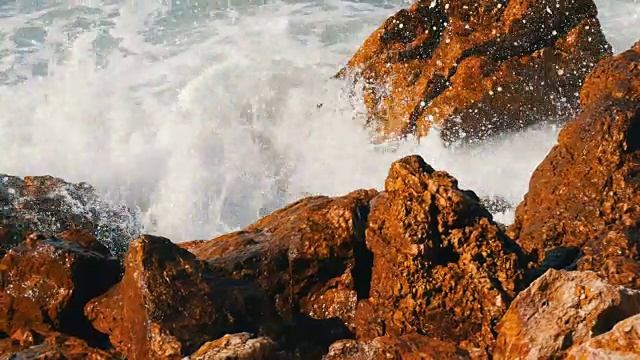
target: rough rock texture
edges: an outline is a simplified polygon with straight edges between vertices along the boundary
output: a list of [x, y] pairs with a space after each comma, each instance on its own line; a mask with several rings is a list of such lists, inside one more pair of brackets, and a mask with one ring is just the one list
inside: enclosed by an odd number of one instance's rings
[[586, 360], [590, 359], [609, 360], [632, 360], [640, 358], [640, 315], [636, 315], [620, 322], [614, 326], [612, 330], [589, 340], [588, 341], [573, 348], [568, 353], [567, 360]]
[[635, 101], [640, 101], [640, 40], [629, 49], [613, 57], [600, 62], [587, 77], [580, 92], [580, 102], [582, 107], [586, 107], [599, 98], [605, 96], [610, 96], [615, 99], [625, 99]]
[[366, 107], [378, 131], [388, 134], [410, 134], [425, 135], [434, 123], [442, 129], [441, 136], [447, 140], [462, 138], [480, 138], [497, 131], [519, 128], [566, 113], [565, 109], [578, 106], [578, 93], [584, 78], [598, 61], [612, 52], [596, 20], [597, 10], [593, 0], [556, 1], [552, 0], [419, 0], [408, 9], [401, 10], [391, 17], [366, 40], [338, 76], [352, 74], [355, 81], [362, 80]]
[[580, 344], [596, 336], [606, 333], [618, 322], [633, 315], [640, 313], [640, 291], [611, 285], [603, 281], [594, 272], [571, 272], [551, 269], [531, 284], [529, 288], [521, 292], [513, 302], [497, 328], [499, 334], [493, 354], [493, 359], [561, 359], [572, 345]]
[[91, 235], [77, 231], [69, 231], [57, 237], [48, 238], [36, 235], [32, 235], [9, 251], [0, 262], [0, 332], [11, 334], [20, 328], [52, 328], [99, 343], [107, 339], [92, 328], [83, 314], [84, 305], [91, 299], [103, 293], [119, 280], [120, 270], [118, 261], [109, 255], [108, 249], [96, 241]]
[[10, 338], [0, 340], [0, 360], [32, 360], [36, 359], [49, 360], [56, 360], [60, 359], [77, 360], [85, 359], [90, 360], [118, 360], [123, 358], [118, 353], [111, 351], [106, 351], [90, 347], [85, 341], [56, 332], [47, 331], [41, 332], [31, 330], [21, 329], [13, 334]]
[[122, 281], [101, 296], [87, 304], [85, 312], [97, 329], [110, 335], [111, 343], [131, 360], [146, 359], [178, 359], [193, 352], [206, 342], [220, 337], [225, 334], [246, 331], [269, 332], [269, 326], [276, 327], [278, 323], [265, 300], [266, 296], [244, 282], [229, 280], [209, 269], [205, 262], [196, 260], [194, 255], [163, 238], [144, 235], [131, 242], [125, 260], [125, 272]]
[[415, 332], [439, 339], [462, 343], [465, 348], [490, 348], [494, 340], [493, 327], [503, 315], [516, 293], [520, 277], [517, 248], [492, 221], [490, 215], [473, 192], [460, 190], [455, 179], [445, 172], [434, 170], [418, 156], [409, 156], [393, 163], [385, 183], [385, 191], [372, 200], [366, 237], [367, 246], [373, 252], [373, 265], [370, 297], [360, 302], [356, 313], [357, 333], [360, 338], [369, 339], [383, 335], [395, 336]]
[[253, 338], [250, 333], [242, 333], [238, 334], [229, 334], [217, 340], [206, 343], [188, 358], [191, 360], [271, 360], [279, 358], [276, 352], [277, 346], [274, 341], [266, 337]]
[[[636, 44], [632, 49], [602, 62], [587, 79], [581, 95], [584, 111], [561, 130], [556, 145], [533, 173], [524, 201], [517, 207], [515, 222], [509, 231], [526, 252], [545, 269], [575, 266], [582, 270], [594, 270], [613, 283], [640, 289], [640, 257], [637, 230], [640, 226], [640, 130], [640, 83], [640, 44]], [[584, 256], [576, 263], [579, 256]]]
[[471, 359], [469, 353], [465, 350], [460, 349], [450, 343], [444, 342], [417, 334], [409, 334], [398, 337], [378, 337], [374, 339], [365, 341], [349, 340], [341, 340], [331, 345], [327, 355], [323, 357], [323, 360], [340, 360], [344, 359], [359, 360], [384, 360], [389, 359], [418, 360], [454, 360]]
[[314, 341], [326, 348], [335, 340], [349, 337], [354, 330], [354, 314], [358, 299], [368, 296], [371, 268], [371, 255], [366, 249], [364, 234], [370, 200], [378, 193], [374, 190], [359, 190], [344, 196], [334, 198], [319, 196], [305, 198], [279, 210], [241, 231], [232, 233], [209, 241], [180, 244], [202, 259], [207, 259], [212, 266], [226, 273], [232, 278], [256, 283], [269, 295], [282, 318], [293, 326], [291, 336], [299, 342]]
[[48, 236], [51, 236], [70, 229], [79, 229], [93, 234], [116, 255], [121, 255], [126, 249], [126, 242], [133, 238], [139, 227], [134, 212], [124, 207], [109, 204], [99, 198], [92, 187], [85, 183], [72, 184], [50, 176], [38, 176], [21, 178], [0, 174], [0, 252], [8, 249], [22, 241], [25, 237], [35, 232]]

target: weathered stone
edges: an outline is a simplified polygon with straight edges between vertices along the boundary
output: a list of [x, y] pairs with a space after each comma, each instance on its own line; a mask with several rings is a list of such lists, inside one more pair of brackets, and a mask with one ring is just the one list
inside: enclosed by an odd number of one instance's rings
[[493, 355], [493, 359], [562, 359], [566, 354], [566, 350], [575, 345], [607, 332], [618, 322], [628, 317], [640, 313], [640, 291], [608, 284], [602, 280], [593, 272], [571, 272], [550, 269], [517, 296], [497, 327], [498, 337]]
[[423, 137], [434, 124], [440, 128], [442, 137], [447, 140], [480, 138], [507, 129], [518, 129], [534, 123], [567, 114], [566, 108], [577, 108], [579, 90], [585, 77], [598, 61], [612, 53], [600, 27], [596, 6], [592, 0], [553, 1], [549, 0], [483, 0], [479, 1], [419, 0], [408, 9], [401, 10], [391, 17], [367, 39], [338, 76], [350, 75], [363, 88], [365, 104], [377, 130], [388, 135], [411, 134]]
[[278, 327], [278, 319], [272, 315], [273, 311], [266, 302], [266, 296], [249, 284], [241, 281], [227, 279], [209, 268], [206, 262], [196, 260], [194, 255], [163, 238], [144, 235], [131, 242], [125, 260], [125, 272], [122, 281], [101, 296], [87, 304], [85, 312], [97, 329], [110, 335], [111, 343], [131, 360], [148, 359], [179, 359], [193, 352], [206, 342], [220, 337], [225, 334], [247, 331], [262, 333], [269, 332], [271, 327]]
[[354, 340], [342, 340], [332, 344], [327, 355], [323, 357], [323, 360], [377, 360], [392, 359], [415, 360], [453, 360], [472, 359], [468, 351], [459, 348], [452, 344], [416, 334], [408, 334], [398, 337], [378, 337], [371, 340], [362, 341]]
[[35, 232], [49, 237], [70, 229], [79, 229], [94, 235], [99, 241], [107, 246], [114, 255], [121, 255], [126, 249], [126, 243], [136, 235], [139, 225], [134, 212], [122, 206], [112, 205], [100, 199], [93, 188], [85, 183], [72, 184], [50, 176], [38, 176], [21, 178], [0, 174], [0, 249], [6, 250], [19, 243], [27, 236]]
[[569, 350], [567, 360], [586, 360], [590, 359], [609, 360], [631, 360], [640, 358], [640, 314], [626, 319], [615, 325], [612, 330], [591, 339]]
[[583, 107], [587, 107], [596, 100], [601, 97], [610, 96], [616, 99], [625, 99], [629, 100], [640, 101], [640, 40], [629, 49], [613, 57], [600, 62], [595, 67], [586, 78], [580, 92], [580, 102]]
[[294, 343], [314, 342], [325, 348], [336, 340], [349, 337], [355, 329], [354, 316], [358, 299], [368, 296], [371, 268], [371, 256], [366, 248], [364, 233], [370, 200], [378, 193], [374, 190], [360, 190], [344, 196], [333, 198], [322, 196], [308, 197], [283, 208], [242, 230], [209, 241], [180, 244], [202, 259], [207, 259], [212, 266], [226, 273], [229, 277], [255, 283], [266, 292], [285, 321], [292, 325], [291, 335]]
[[[598, 65], [598, 69], [588, 78], [582, 93], [584, 110], [561, 131], [556, 145], [533, 173], [524, 201], [517, 207], [515, 222], [509, 231], [526, 252], [544, 269], [576, 266], [581, 270], [594, 270], [613, 283], [640, 289], [640, 254], [638, 244], [637, 231], [640, 227], [640, 187], [638, 187], [640, 170], [640, 89], [636, 81], [640, 74], [640, 46], [636, 45], [633, 49], [604, 61]], [[629, 69], [629, 78], [624, 79], [622, 74]], [[563, 253], [567, 256], [548, 256]], [[586, 256], [576, 263], [580, 255]]]
[[189, 357], [190, 360], [271, 360], [279, 358], [276, 352], [277, 346], [271, 339], [264, 337], [254, 338], [248, 333], [241, 333], [239, 334], [229, 334], [217, 340], [205, 343], [201, 348]]
[[20, 328], [53, 328], [91, 341], [100, 342], [105, 340], [91, 325], [83, 314], [84, 305], [91, 299], [105, 292], [120, 279], [120, 267], [118, 261], [109, 255], [108, 249], [99, 243], [90, 234], [74, 231], [65, 233], [58, 237], [47, 238], [42, 236], [32, 235], [9, 251], [0, 262], [0, 316], [0, 331], [11, 334]]
[[43, 332], [21, 329], [14, 334], [10, 339], [6, 339], [0, 340], [0, 360], [77, 360], [85, 359], [90, 360], [118, 360], [122, 359], [121, 355], [117, 353], [90, 347], [85, 341], [59, 333], [47, 331]]
[[366, 237], [367, 246], [373, 252], [373, 266], [370, 296], [358, 304], [357, 317], [357, 333], [360, 338], [369, 339], [383, 335], [396, 336], [416, 332], [438, 339], [461, 343], [464, 348], [490, 348], [494, 340], [493, 327], [503, 315], [517, 291], [520, 278], [518, 250], [493, 221], [490, 214], [480, 203], [478, 197], [471, 191], [460, 190], [455, 179], [445, 172], [434, 170], [418, 156], [409, 156], [393, 163], [385, 184], [385, 191], [372, 200]]

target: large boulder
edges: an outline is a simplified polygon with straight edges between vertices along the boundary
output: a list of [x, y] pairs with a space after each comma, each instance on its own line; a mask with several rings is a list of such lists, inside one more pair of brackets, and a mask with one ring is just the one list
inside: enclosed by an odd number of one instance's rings
[[593, 338], [569, 350], [567, 360], [586, 360], [590, 359], [609, 360], [634, 359], [640, 358], [640, 314], [628, 318], [618, 323], [609, 331]]
[[495, 338], [493, 328], [506, 311], [518, 290], [521, 277], [518, 248], [499, 228], [473, 192], [459, 189], [456, 180], [446, 172], [433, 170], [420, 156], [409, 156], [393, 163], [385, 183], [385, 191], [372, 200], [366, 236], [367, 246], [373, 254], [372, 279], [368, 297], [359, 302], [356, 316], [357, 334], [360, 339], [370, 339], [385, 335], [393, 337], [416, 332], [441, 340], [456, 343], [469, 350], [490, 350]]
[[516, 210], [515, 223], [510, 229], [511, 235], [542, 269], [571, 267], [595, 271], [613, 283], [640, 289], [640, 249], [637, 236], [640, 225], [640, 187], [638, 187], [640, 170], [640, 73], [640, 42], [631, 49], [601, 62], [587, 78], [581, 96], [584, 110], [559, 133], [558, 142], [534, 172], [530, 181], [528, 192]]
[[20, 242], [30, 234], [35, 233], [51, 236], [72, 229], [79, 229], [92, 234], [102, 243], [107, 246], [114, 255], [121, 255], [126, 249], [126, 243], [135, 236], [140, 227], [135, 212], [121, 205], [113, 205], [101, 199], [90, 184], [83, 183], [70, 183], [58, 178], [47, 176], [30, 176], [23, 178], [0, 174], [0, 254]]
[[387, 135], [425, 135], [434, 124], [441, 129], [441, 136], [446, 140], [481, 138], [494, 132], [521, 128], [540, 121], [566, 116], [567, 110], [578, 107], [578, 94], [584, 78], [601, 59], [611, 54], [611, 49], [600, 28], [596, 6], [592, 0], [462, 0], [419, 0], [409, 8], [401, 10], [389, 18], [362, 45], [338, 76], [354, 78], [354, 86], [362, 86], [369, 117], [378, 131]]
[[0, 331], [10, 335], [21, 328], [53, 329], [83, 338], [93, 344], [102, 345], [108, 344], [108, 340], [101, 334], [95, 330], [84, 316], [84, 306], [91, 299], [105, 292], [120, 279], [120, 264], [116, 259], [110, 256], [107, 248], [96, 241], [92, 235], [77, 231], [68, 231], [56, 237], [32, 235], [9, 251], [0, 262]]
[[261, 333], [271, 333], [270, 329], [278, 326], [279, 321], [271, 309], [266, 296], [249, 284], [227, 278], [209, 269], [207, 263], [196, 259], [193, 254], [179, 247], [165, 238], [144, 235], [131, 242], [125, 258], [125, 271], [122, 281], [101, 296], [86, 304], [85, 312], [98, 330], [110, 335], [111, 343], [130, 360], [155, 359], [179, 359], [194, 352], [206, 342], [217, 339], [226, 334], [247, 331]]
[[308, 197], [282, 208], [240, 231], [225, 235], [209, 241], [199, 241], [180, 245], [197, 255], [198, 258], [208, 260], [209, 264], [231, 278], [255, 283], [268, 294], [281, 317], [292, 326], [290, 337], [294, 343], [315, 342], [323, 349], [336, 340], [350, 337], [355, 330], [354, 320], [357, 301], [368, 296], [371, 270], [371, 255], [366, 247], [364, 235], [369, 209], [369, 202], [378, 192], [374, 190], [358, 190], [347, 195], [333, 198], [324, 196]]
[[571, 346], [578, 345], [609, 331], [616, 323], [640, 312], [640, 291], [612, 285], [605, 282], [592, 272], [570, 272], [551, 269], [518, 295], [496, 329], [499, 334], [493, 354], [495, 360], [522, 359], [562, 359]]

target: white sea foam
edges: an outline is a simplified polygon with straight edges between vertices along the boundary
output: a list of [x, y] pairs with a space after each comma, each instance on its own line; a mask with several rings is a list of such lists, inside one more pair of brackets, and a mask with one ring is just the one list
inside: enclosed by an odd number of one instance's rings
[[[461, 186], [473, 189], [481, 196], [501, 196], [515, 205], [526, 191], [530, 174], [555, 142], [558, 128], [543, 126], [473, 147], [445, 148], [435, 136], [385, 147], [371, 145], [368, 133], [362, 129], [363, 120], [344, 94], [344, 83], [329, 78], [384, 19], [405, 4], [398, 2], [306, 1], [267, 2], [230, 0], [165, 4], [150, 2], [94, 2], [55, 4], [42, 8], [16, 8], [16, 3], [0, 5], [0, 53], [0, 139], [0, 172], [22, 175], [47, 174], [93, 184], [107, 200], [140, 208], [145, 226], [141, 231], [161, 234], [177, 241], [206, 238], [250, 224], [263, 214], [308, 194], [340, 195], [360, 187], [382, 187], [390, 163], [405, 154], [419, 153], [436, 168], [445, 169], [460, 179]], [[625, 50], [640, 34], [631, 33], [628, 24], [637, 24], [638, 5], [623, 3], [619, 8], [608, 5], [602, 21], [617, 50]], [[513, 217], [510, 211], [497, 217], [508, 223]]]

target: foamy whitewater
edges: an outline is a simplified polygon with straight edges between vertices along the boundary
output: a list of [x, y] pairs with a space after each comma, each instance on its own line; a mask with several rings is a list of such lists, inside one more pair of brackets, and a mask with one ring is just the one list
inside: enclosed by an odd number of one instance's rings
[[[406, 154], [419, 153], [436, 168], [447, 170], [459, 179], [461, 186], [475, 190], [481, 196], [499, 196], [516, 205], [526, 191], [530, 175], [555, 142], [559, 127], [546, 125], [471, 147], [444, 148], [435, 133], [423, 140], [383, 146], [372, 146], [369, 133], [363, 129], [362, 107], [348, 99], [344, 82], [330, 79], [370, 33], [395, 11], [410, 4], [398, 1], [288, 0], [115, 1], [0, 1], [0, 172], [20, 176], [49, 174], [74, 182], [90, 182], [113, 206], [122, 202], [138, 210], [144, 227], [138, 231], [163, 235], [177, 241], [208, 238], [246, 226], [265, 214], [309, 194], [341, 195], [358, 188], [382, 188], [390, 163]], [[632, 0], [599, 0], [600, 16], [605, 32], [616, 52], [625, 50], [640, 37], [640, 4]], [[508, 224], [513, 219], [512, 209], [495, 217]]]

